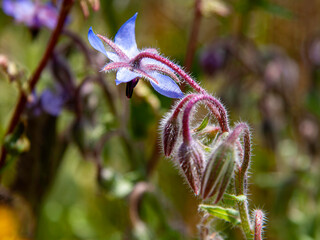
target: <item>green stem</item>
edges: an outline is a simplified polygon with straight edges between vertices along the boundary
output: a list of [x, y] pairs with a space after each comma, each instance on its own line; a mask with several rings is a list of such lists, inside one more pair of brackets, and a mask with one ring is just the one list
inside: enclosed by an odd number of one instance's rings
[[252, 232], [249, 220], [248, 212], [247, 201], [244, 202], [240, 201], [242, 202], [238, 202], [238, 208], [240, 215], [241, 222], [241, 226], [243, 230], [247, 240], [252, 240], [253, 238], [253, 232]]
[[[236, 192], [237, 196], [244, 195], [246, 194], [246, 189], [245, 185], [246, 183], [247, 169], [248, 171], [251, 155], [251, 146], [250, 131], [248, 126], [244, 123], [239, 123], [233, 130], [229, 137], [227, 141], [232, 142], [237, 142], [240, 135], [243, 131], [243, 140], [244, 146], [243, 150], [244, 150], [242, 162], [237, 164], [237, 167], [235, 181]], [[247, 200], [243, 201], [238, 201], [238, 208], [241, 220], [241, 226], [247, 239], [249, 240], [253, 239], [253, 231], [250, 224], [250, 220], [248, 212], [248, 204]]]
[[[252, 240], [253, 238], [253, 230], [251, 229], [250, 220], [248, 212], [248, 204], [247, 200], [245, 201], [238, 201], [238, 208], [240, 216], [241, 222], [241, 227], [245, 235], [247, 240]], [[245, 176], [242, 172], [242, 168], [239, 166], [237, 171], [236, 172], [235, 182], [236, 188], [236, 192], [237, 196], [244, 195], [245, 195], [244, 190], [244, 181], [243, 177], [245, 177]]]

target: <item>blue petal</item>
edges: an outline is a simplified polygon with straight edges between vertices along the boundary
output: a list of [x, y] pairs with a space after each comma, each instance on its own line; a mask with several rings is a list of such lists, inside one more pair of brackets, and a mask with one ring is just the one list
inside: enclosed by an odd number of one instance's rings
[[116, 77], [116, 83], [117, 85], [121, 83], [125, 83], [130, 81], [137, 77], [141, 77], [141, 75], [124, 68], [122, 68], [117, 72]]
[[116, 62], [120, 61], [120, 59], [118, 55], [116, 53], [112, 52], [107, 52], [107, 56], [111, 61]]
[[133, 17], [130, 18], [127, 22], [123, 24], [117, 33], [115, 37], [115, 44], [116, 44], [131, 58], [136, 56], [139, 52], [137, 48], [137, 46], [135, 38], [135, 21], [137, 16], [137, 12]]
[[107, 56], [107, 53], [102, 42], [99, 37], [95, 35], [92, 29], [92, 27], [90, 27], [88, 33], [88, 39], [92, 47], [102, 53]]
[[150, 73], [150, 75], [157, 79], [159, 83], [158, 85], [155, 83], [151, 81], [150, 82], [152, 86], [156, 91], [165, 96], [171, 98], [182, 98], [184, 95], [177, 84], [169, 77], [156, 72], [152, 72], [154, 73]]

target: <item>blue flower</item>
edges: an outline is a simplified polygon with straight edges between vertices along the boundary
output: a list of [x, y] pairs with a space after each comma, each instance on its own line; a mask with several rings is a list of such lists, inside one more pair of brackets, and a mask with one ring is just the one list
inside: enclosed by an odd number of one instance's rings
[[[88, 39], [93, 48], [104, 54], [111, 62], [104, 66], [102, 70], [106, 72], [111, 71], [117, 71], [116, 78], [116, 84], [127, 83], [126, 95], [130, 98], [132, 95], [133, 89], [141, 78], [148, 80], [156, 91], [167, 97], [174, 98], [180, 98], [184, 96], [179, 87], [175, 82], [179, 80], [172, 70], [163, 64], [153, 59], [143, 59], [138, 66], [132, 63], [132, 60], [140, 53], [144, 51], [158, 54], [157, 49], [150, 49], [138, 50], [135, 38], [135, 22], [137, 15], [137, 13], [132, 17], [120, 28], [115, 37], [115, 41], [114, 42], [107, 38], [98, 34], [97, 36], [90, 27], [88, 34]], [[111, 51], [106, 50], [103, 43], [100, 39], [102, 39], [107, 44]]]
[[33, 2], [30, 0], [15, 0], [17, 1], [9, 0], [3, 0], [2, 5], [3, 11], [8, 15], [13, 17], [19, 23], [23, 23], [29, 27], [35, 29], [37, 29], [43, 26], [48, 27], [46, 28], [52, 29], [55, 27], [58, 17], [58, 10], [53, 5], [49, 4], [44, 4], [37, 2]]
[[42, 92], [40, 96], [39, 97], [35, 91], [34, 91], [31, 96], [30, 100], [27, 105], [27, 107], [31, 112], [34, 116], [38, 116], [45, 112], [46, 113], [50, 115], [58, 117], [57, 116], [59, 115], [68, 99], [68, 98], [61, 88], [58, 88], [54, 91], [47, 89], [46, 89]]

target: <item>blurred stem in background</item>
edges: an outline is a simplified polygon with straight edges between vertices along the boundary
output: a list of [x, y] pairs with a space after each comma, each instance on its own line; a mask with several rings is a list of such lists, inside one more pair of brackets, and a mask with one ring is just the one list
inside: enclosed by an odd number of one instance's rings
[[200, 0], [195, 0], [194, 7], [194, 12], [193, 21], [191, 25], [191, 29], [186, 53], [185, 62], [184, 64], [186, 72], [190, 72], [192, 68], [192, 63], [194, 59], [194, 55], [196, 50], [197, 43], [201, 20], [202, 16], [201, 7], [202, 1]]
[[[44, 54], [38, 66], [35, 71], [32, 75], [28, 82], [27, 93], [23, 91], [19, 92], [19, 97], [8, 127], [5, 133], [5, 136], [13, 132], [20, 120], [21, 115], [27, 103], [27, 99], [28, 95], [34, 90], [34, 88], [39, 80], [42, 72], [46, 66], [57, 43], [60, 35], [62, 31], [68, 15], [75, 0], [64, 0], [61, 7], [58, 20], [56, 27], [52, 33], [51, 37], [48, 44]], [[1, 149], [0, 164], [0, 170], [5, 166], [7, 153], [7, 152], [3, 145]]]

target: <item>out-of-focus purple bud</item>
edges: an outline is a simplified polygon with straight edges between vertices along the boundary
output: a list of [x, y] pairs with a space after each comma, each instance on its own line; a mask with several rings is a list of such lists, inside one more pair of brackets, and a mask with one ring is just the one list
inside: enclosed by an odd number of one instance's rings
[[50, 115], [57, 116], [59, 115], [61, 111], [65, 101], [62, 95], [58, 93], [53, 93], [52, 91], [48, 90], [44, 90], [41, 96], [40, 102], [41, 100], [41, 106], [45, 112], [49, 113]]
[[182, 143], [178, 151], [178, 158], [180, 166], [190, 186], [196, 195], [199, 195], [200, 189], [200, 182], [203, 170], [203, 159], [204, 159], [201, 147], [196, 143], [194, 142], [190, 142], [192, 143], [188, 144], [184, 143]]
[[204, 49], [201, 54], [200, 59], [200, 64], [204, 72], [209, 75], [214, 75], [217, 71], [221, 69], [225, 66], [228, 56], [229, 52], [227, 43], [222, 41], [220, 41], [216, 42], [209, 46]]
[[176, 145], [177, 140], [179, 136], [180, 126], [179, 127], [179, 122], [177, 116], [176, 118], [170, 117], [163, 126], [162, 133], [162, 140], [164, 152], [165, 156], [170, 156], [174, 149]]
[[44, 112], [53, 116], [58, 116], [60, 113], [67, 99], [62, 89], [55, 91], [57, 92], [52, 92], [51, 90], [47, 89], [42, 92], [40, 96], [38, 96], [35, 91], [30, 96], [28, 101], [27, 108], [34, 116], [38, 116]]
[[228, 143], [222, 143], [214, 152], [210, 157], [207, 164], [205, 169], [203, 175], [201, 182], [201, 198], [206, 199], [216, 195], [215, 203], [218, 203], [222, 197], [232, 177], [234, 169], [236, 154], [235, 149], [233, 145]]
[[55, 27], [58, 17], [58, 12], [57, 8], [50, 4], [43, 4], [37, 1], [33, 2], [30, 0], [20, 0], [16, 1], [10, 0], [3, 0], [2, 5], [3, 11], [8, 15], [13, 17], [19, 23], [23, 23], [27, 26], [33, 29], [38, 29], [43, 26], [48, 27], [46, 28], [52, 29]]

